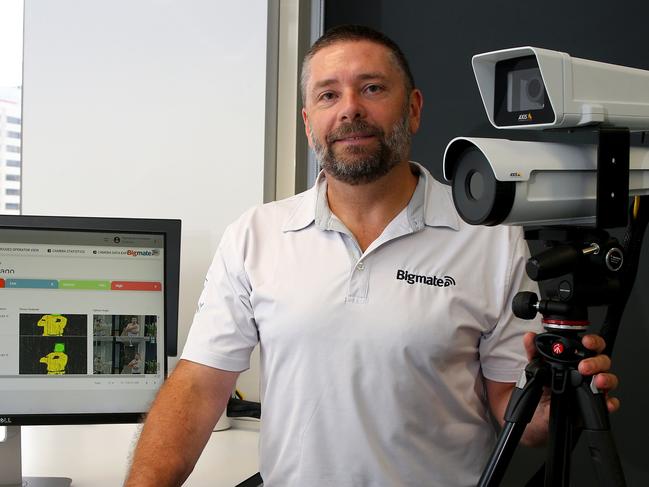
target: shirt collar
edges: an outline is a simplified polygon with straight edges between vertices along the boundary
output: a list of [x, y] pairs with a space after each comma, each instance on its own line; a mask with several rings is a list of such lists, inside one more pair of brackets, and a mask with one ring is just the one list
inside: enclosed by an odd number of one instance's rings
[[[424, 225], [434, 227], [448, 227], [458, 231], [460, 226], [459, 217], [454, 207], [449, 187], [435, 180], [428, 170], [416, 162], [410, 162], [411, 166], [419, 175], [419, 181], [407, 208], [407, 214], [411, 227], [415, 231], [422, 229]], [[327, 186], [325, 174], [321, 171], [316, 179], [314, 186], [302, 194], [302, 198], [292, 214], [287, 219], [282, 228], [283, 232], [298, 231], [305, 228], [313, 223], [322, 230], [331, 230], [334, 220], [334, 216], [329, 208], [326, 195]]]
[[458, 231], [460, 227], [460, 219], [452, 201], [451, 188], [437, 181], [428, 170], [419, 163], [411, 161], [411, 167], [419, 173], [419, 182], [408, 206], [408, 217], [413, 227], [417, 224], [421, 227], [422, 221], [426, 226], [437, 227], [447, 227]]

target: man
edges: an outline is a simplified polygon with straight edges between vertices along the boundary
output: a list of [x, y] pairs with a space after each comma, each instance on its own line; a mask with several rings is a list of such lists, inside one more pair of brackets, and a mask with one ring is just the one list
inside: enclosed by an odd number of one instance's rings
[[[228, 228], [212, 264], [183, 356], [152, 408], [137, 449], [128, 486], [178, 485], [189, 475], [229, 397], [239, 372], [247, 368], [251, 349], [260, 342], [263, 420], [260, 442], [261, 473], [267, 487], [307, 486], [474, 486], [495, 441], [488, 410], [500, 421], [514, 384], [533, 349], [531, 333], [523, 339], [524, 330], [539, 327], [511, 316], [510, 299], [520, 288], [534, 288], [523, 272], [526, 250], [519, 228], [470, 227], [458, 218], [447, 188], [435, 181], [423, 167], [408, 161], [411, 135], [419, 129], [422, 100], [400, 48], [381, 34], [366, 28], [348, 26], [328, 31], [311, 49], [304, 60], [302, 81], [305, 130], [323, 170], [315, 187], [303, 194], [249, 211]], [[542, 406], [525, 436], [528, 443], [542, 442], [546, 434], [547, 407]], [[580, 371], [590, 374], [608, 371], [609, 359], [601, 355], [581, 362]], [[617, 384], [613, 374], [599, 373], [595, 384], [609, 390]], [[588, 348], [603, 351], [602, 339], [591, 336], [583, 340]], [[617, 408], [617, 401], [610, 399], [609, 409]]]
[[121, 333], [121, 336], [127, 336], [131, 337], [140, 335], [140, 330], [138, 321], [137, 317], [133, 316], [130, 322], [126, 324]]
[[139, 353], [135, 352], [133, 359], [128, 362], [123, 368], [121, 372], [123, 374], [138, 374], [142, 373], [141, 364], [141, 357]]

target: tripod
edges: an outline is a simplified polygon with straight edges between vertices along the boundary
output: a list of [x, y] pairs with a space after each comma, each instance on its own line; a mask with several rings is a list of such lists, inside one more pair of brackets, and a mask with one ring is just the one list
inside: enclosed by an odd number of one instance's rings
[[535, 338], [537, 357], [529, 363], [514, 390], [505, 414], [505, 424], [478, 484], [479, 487], [491, 487], [499, 485], [526, 426], [530, 422], [541, 399], [544, 387], [551, 389], [549, 432], [544, 483], [546, 487], [568, 487], [570, 479], [570, 460], [572, 448], [577, 438], [577, 425], [585, 437], [600, 485], [608, 487], [622, 487], [626, 485], [619, 457], [612, 437], [604, 395], [592, 385], [591, 379], [583, 376], [577, 371], [578, 362], [590, 354], [580, 342], [581, 335], [589, 326], [587, 306], [612, 303], [622, 287], [618, 273], [622, 267], [624, 256], [617, 241], [601, 230], [579, 228], [567, 229], [546, 228], [526, 232], [526, 240], [542, 240], [551, 248], [527, 261], [526, 271], [533, 280], [547, 282], [542, 288], [543, 299], [539, 300], [535, 293], [525, 292], [517, 294], [512, 305], [514, 313], [520, 318], [531, 319], [538, 313], [542, 313], [545, 332]]

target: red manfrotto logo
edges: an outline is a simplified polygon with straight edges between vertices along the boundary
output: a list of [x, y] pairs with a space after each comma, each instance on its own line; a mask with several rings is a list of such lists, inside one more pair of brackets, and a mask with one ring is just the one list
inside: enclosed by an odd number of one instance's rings
[[556, 355], [561, 355], [564, 351], [564, 345], [559, 342], [555, 342], [552, 347], [553, 353]]

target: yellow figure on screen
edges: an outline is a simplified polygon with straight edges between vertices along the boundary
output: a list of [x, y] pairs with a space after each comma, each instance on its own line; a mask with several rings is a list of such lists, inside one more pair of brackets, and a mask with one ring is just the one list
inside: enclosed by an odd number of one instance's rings
[[68, 321], [66, 317], [58, 314], [49, 314], [45, 315], [38, 321], [37, 326], [43, 328], [43, 336], [62, 336]]
[[65, 368], [68, 361], [68, 357], [65, 353], [65, 345], [62, 343], [55, 343], [54, 347], [54, 351], [41, 358], [40, 359], [40, 363], [45, 363], [47, 366], [47, 375], [61, 375], [65, 374]]

